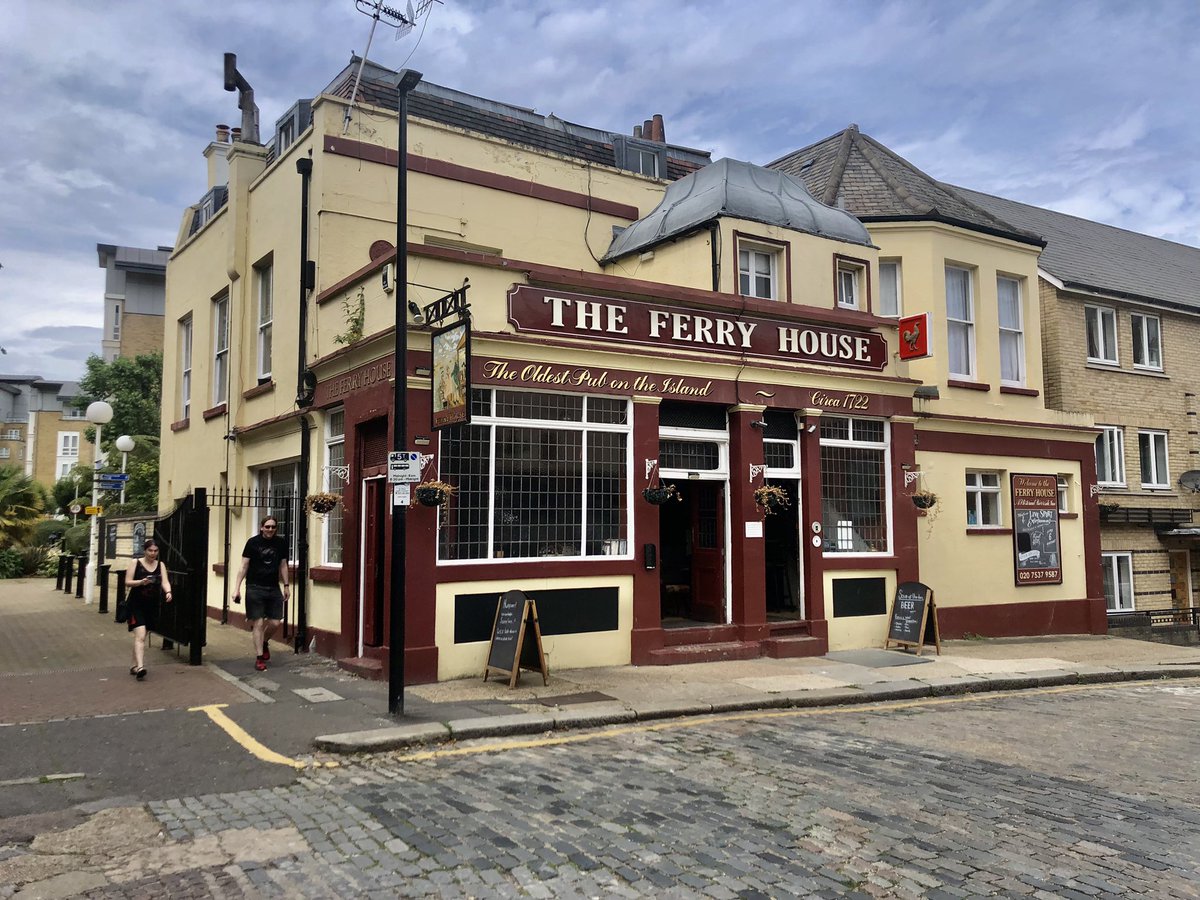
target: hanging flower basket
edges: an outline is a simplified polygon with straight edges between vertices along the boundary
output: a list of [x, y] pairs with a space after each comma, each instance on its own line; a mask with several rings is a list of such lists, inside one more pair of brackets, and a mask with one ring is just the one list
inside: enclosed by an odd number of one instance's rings
[[305, 503], [306, 509], [311, 513], [319, 515], [325, 515], [332, 511], [342, 499], [341, 495], [327, 492], [318, 492], [307, 496]]
[[681, 498], [674, 484], [661, 485], [643, 489], [642, 494], [644, 499], [652, 505], [660, 506], [672, 500], [680, 500]]
[[926, 510], [932, 509], [936, 505], [938, 501], [936, 494], [926, 490], [922, 490], [916, 492], [911, 495], [911, 499], [915, 507], [919, 509]]
[[764, 485], [754, 490], [754, 499], [757, 506], [768, 515], [791, 505], [791, 499], [784, 488], [777, 485]]
[[443, 505], [457, 490], [454, 486], [438, 481], [419, 483], [415, 488], [415, 498], [420, 505], [434, 507]]

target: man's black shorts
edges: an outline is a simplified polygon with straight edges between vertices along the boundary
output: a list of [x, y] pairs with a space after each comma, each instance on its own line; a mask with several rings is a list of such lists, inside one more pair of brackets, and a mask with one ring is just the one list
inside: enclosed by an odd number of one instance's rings
[[260, 619], [283, 620], [284, 602], [279, 585], [247, 585], [246, 600], [247, 620], [253, 620]]

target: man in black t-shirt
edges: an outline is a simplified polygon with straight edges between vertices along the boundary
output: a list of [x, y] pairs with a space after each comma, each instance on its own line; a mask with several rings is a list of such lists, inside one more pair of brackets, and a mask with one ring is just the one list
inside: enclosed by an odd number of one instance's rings
[[288, 544], [278, 533], [278, 522], [273, 516], [266, 516], [260, 524], [260, 533], [247, 541], [243, 550], [241, 567], [236, 582], [233, 598], [235, 603], [241, 603], [241, 587], [244, 579], [248, 585], [246, 601], [247, 619], [251, 621], [253, 641], [256, 656], [255, 669], [264, 671], [270, 658], [269, 640], [282, 621], [285, 601], [289, 595]]

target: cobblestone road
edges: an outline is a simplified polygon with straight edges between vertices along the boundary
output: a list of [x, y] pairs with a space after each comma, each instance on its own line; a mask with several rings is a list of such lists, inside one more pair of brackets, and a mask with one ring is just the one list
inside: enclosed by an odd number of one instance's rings
[[648, 897], [886, 896], [891, 897], [1200, 897], [1200, 683], [1166, 682], [917, 702], [863, 710], [811, 710], [618, 729], [616, 733], [552, 735], [560, 744], [515, 740], [502, 752], [460, 744], [452, 753], [382, 755], [311, 773], [283, 788], [186, 798], [99, 812], [80, 825], [0, 850], [0, 883], [35, 883], [87, 897]]

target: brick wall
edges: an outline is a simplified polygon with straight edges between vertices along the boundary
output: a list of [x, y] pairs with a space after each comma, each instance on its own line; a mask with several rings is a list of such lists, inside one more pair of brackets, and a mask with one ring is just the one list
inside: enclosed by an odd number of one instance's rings
[[119, 352], [122, 357], [130, 358], [140, 355], [163, 351], [164, 316], [153, 315], [127, 314], [123, 317]]

